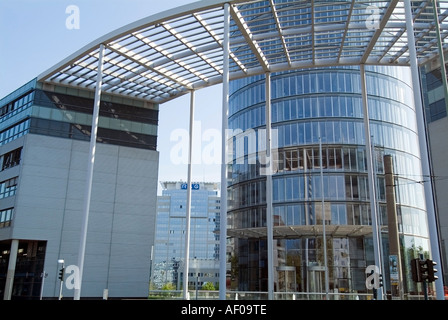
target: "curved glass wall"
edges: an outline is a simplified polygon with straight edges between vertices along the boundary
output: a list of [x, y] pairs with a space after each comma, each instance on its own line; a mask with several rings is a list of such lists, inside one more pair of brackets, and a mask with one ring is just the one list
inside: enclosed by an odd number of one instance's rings
[[[325, 292], [323, 237], [314, 227], [323, 224], [323, 216], [327, 227], [326, 241], [329, 288], [331, 293], [370, 293], [365, 284], [367, 266], [375, 264], [372, 233], [372, 218], [371, 214], [362, 101], [360, 71], [358, 67], [334, 67], [294, 71], [271, 75], [271, 112], [273, 140], [273, 172], [272, 183], [274, 238], [274, 292]], [[383, 155], [392, 155], [395, 178], [395, 187], [403, 269], [405, 294], [414, 294], [418, 291], [410, 275], [410, 261], [416, 254], [429, 252], [429, 244], [416, 123], [409, 69], [397, 67], [366, 67], [366, 80], [379, 221], [381, 232], [383, 271], [386, 292], [390, 291], [388, 258], [389, 254]], [[265, 76], [231, 81], [228, 125], [232, 135], [229, 141], [233, 158], [228, 164], [228, 233], [232, 238], [231, 289], [243, 291], [268, 291], [266, 228], [266, 177], [263, 173], [263, 147], [265, 136]]]

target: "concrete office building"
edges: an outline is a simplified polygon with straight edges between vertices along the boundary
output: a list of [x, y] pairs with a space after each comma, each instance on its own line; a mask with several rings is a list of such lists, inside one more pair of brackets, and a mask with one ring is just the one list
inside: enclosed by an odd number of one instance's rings
[[[424, 100], [429, 143], [431, 158], [431, 180], [434, 186], [438, 225], [440, 237], [440, 247], [442, 260], [438, 262], [439, 277], [443, 277], [445, 284], [448, 279], [448, 200], [445, 195], [445, 191], [448, 187], [448, 168], [447, 164], [448, 152], [448, 124], [446, 100], [444, 89], [445, 85], [442, 79], [440, 58], [439, 55], [421, 67], [421, 72], [422, 92]], [[447, 56], [444, 57], [446, 62]], [[424, 178], [429, 180], [429, 177]]]
[[[69, 266], [78, 266], [81, 232], [83, 223], [90, 136], [92, 125], [93, 93], [83, 90], [45, 84], [33, 80], [0, 100], [1, 115], [0, 132], [1, 181], [0, 218], [0, 289], [2, 299], [42, 299], [59, 297], [61, 288], [63, 298], [73, 297], [74, 289], [66, 285], [75, 274]], [[85, 247], [84, 274], [82, 285], [81, 298], [148, 297], [150, 248], [153, 243], [158, 169], [157, 134], [158, 106], [139, 100], [106, 95], [101, 100], [91, 198]], [[57, 262], [60, 258], [64, 260], [66, 282], [61, 285], [57, 275], [63, 264]], [[10, 254], [17, 249], [17, 256]]]
[[[154, 284], [154, 289], [160, 289], [166, 284], [172, 283], [177, 290], [183, 289], [183, 277], [185, 262], [185, 239], [187, 225], [186, 220], [187, 184], [181, 181], [164, 181], [160, 183], [162, 187], [162, 195], [158, 196], [158, 205], [152, 267], [151, 279]], [[198, 182], [192, 184], [191, 201], [190, 245], [189, 254], [190, 260], [189, 279], [188, 288], [201, 288], [204, 283], [211, 282], [217, 289], [219, 284], [219, 244], [220, 202], [219, 183], [209, 182]]]

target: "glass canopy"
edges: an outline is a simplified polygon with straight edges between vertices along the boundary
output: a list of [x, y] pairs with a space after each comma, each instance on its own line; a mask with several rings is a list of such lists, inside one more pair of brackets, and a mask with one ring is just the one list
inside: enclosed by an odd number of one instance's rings
[[[162, 103], [194, 90], [214, 85], [223, 82], [224, 3], [230, 3], [230, 61], [229, 74], [230, 80], [263, 73], [321, 66], [346, 65], [408, 65], [409, 61], [404, 6], [403, 1], [374, 1], [270, 0], [234, 1], [202, 0], [147, 17], [116, 30], [94, 41], [40, 75], [38, 80], [43, 82], [91, 90], [95, 90], [100, 44], [105, 46], [102, 92], [158, 103]], [[423, 64], [438, 55], [438, 44], [432, 0], [420, 1], [411, 1], [418, 63]], [[444, 46], [448, 31], [448, 1], [438, 1], [438, 16], [440, 28], [440, 37]]]

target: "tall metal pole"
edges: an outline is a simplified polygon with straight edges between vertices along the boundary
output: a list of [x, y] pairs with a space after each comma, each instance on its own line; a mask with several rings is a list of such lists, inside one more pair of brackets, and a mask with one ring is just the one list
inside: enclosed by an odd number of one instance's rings
[[[379, 200], [378, 193], [379, 192], [375, 191], [375, 197], [376, 197], [375, 201], [377, 213], [377, 228], [378, 235], [379, 251], [379, 255], [381, 259], [381, 270], [385, 270], [384, 261], [384, 254], [382, 244], [383, 243], [382, 238], [382, 233], [380, 228], [378, 227], [382, 224], [381, 223], [379, 215], [380, 210], [379, 209]], [[377, 173], [378, 169], [376, 164], [377, 160], [373, 160], [377, 158], [377, 157], [373, 142], [373, 135], [371, 135], [371, 140], [370, 138], [371, 146], [372, 164], [373, 176], [375, 184], [375, 190], [379, 190], [377, 175]], [[385, 287], [382, 291], [387, 291]]]
[[4, 290], [4, 300], [11, 300], [15, 272], [17, 260], [17, 257], [19, 241], [18, 239], [12, 239], [11, 242], [10, 253], [9, 257], [8, 268], [6, 276], [6, 280]]
[[434, 16], [435, 26], [437, 37], [439, 56], [441, 67], [441, 74], [443, 86], [443, 90], [445, 99], [445, 103], [447, 114], [448, 116], [448, 94], [447, 75], [445, 65], [444, 51], [443, 49], [442, 42], [440, 34], [440, 27], [437, 8], [437, 0], [433, 0], [433, 6]]
[[41, 275], [42, 279], [42, 281], [40, 293], [40, 300], [44, 299], [43, 298], [44, 286], [45, 279], [48, 275], [48, 274], [44, 269]]
[[[380, 274], [383, 274], [382, 265], [382, 260], [380, 247], [381, 245], [379, 238], [378, 227], [378, 217], [376, 201], [376, 193], [372, 154], [371, 147], [371, 140], [368, 103], [365, 70], [365, 66], [361, 63], [360, 68], [361, 82], [362, 98], [365, 135], [365, 140], [368, 176], [369, 189], [370, 205], [372, 221], [372, 230], [375, 264], [379, 269]], [[378, 295], [378, 300], [383, 300], [383, 287], [380, 287], [376, 290], [379, 290]]]
[[403, 299], [403, 286], [402, 267], [399, 236], [395, 194], [393, 163], [392, 155], [386, 155], [383, 157], [384, 161], [384, 167], [386, 190], [386, 200], [388, 224], [389, 246], [389, 257], [391, 288], [391, 293], [392, 299]]
[[90, 205], [93, 175], [93, 171], [95, 159], [96, 141], [98, 125], [102, 80], [103, 66], [104, 50], [104, 46], [102, 43], [99, 48], [97, 79], [95, 91], [94, 106], [92, 118], [92, 123], [89, 154], [85, 193], [84, 198], [84, 215], [83, 217], [80, 242], [78, 256], [79, 280], [79, 286], [74, 288], [74, 300], [80, 300], [85, 252]]
[[186, 220], [185, 248], [184, 264], [183, 285], [183, 299], [189, 299], [188, 290], [188, 279], [189, 267], [190, 245], [190, 232], [191, 210], [191, 199], [192, 183], [191, 179], [192, 173], [192, 164], [193, 142], [194, 120], [194, 92], [195, 91], [191, 90], [190, 95], [190, 111], [189, 134], [189, 144], [188, 165], [187, 188]]
[[[423, 107], [419, 77], [419, 71], [417, 61], [413, 23], [413, 19], [410, 0], [404, 0], [406, 25], [408, 41], [409, 53], [415, 108], [417, 123], [419, 144], [422, 164], [422, 176], [427, 178], [423, 180], [424, 191], [425, 195], [427, 215], [432, 259], [437, 262], [442, 262], [439, 247], [439, 240], [436, 219], [432, 184], [429, 178], [431, 175], [429, 160], [429, 151], [426, 133], [426, 126], [424, 118]], [[445, 300], [444, 294], [443, 281], [441, 276], [435, 281], [437, 300]]]
[[227, 246], [227, 179], [226, 175], [227, 171], [227, 125], [229, 98], [229, 59], [230, 51], [229, 42], [230, 8], [229, 3], [224, 3], [224, 18], [223, 53], [223, 67], [222, 102], [222, 143], [221, 184], [220, 220], [220, 259], [219, 292], [219, 300], [226, 300], [226, 280]]
[[271, 152], [272, 147], [271, 120], [271, 86], [270, 73], [267, 71], [265, 82], [265, 94], [266, 104], [265, 108], [266, 128], [266, 159], [267, 163], [266, 178], [266, 207], [267, 243], [267, 255], [268, 277], [268, 300], [274, 300], [274, 263], [273, 246], [274, 242], [273, 235], [273, 214], [272, 205], [273, 201], [272, 192], [272, 161]]

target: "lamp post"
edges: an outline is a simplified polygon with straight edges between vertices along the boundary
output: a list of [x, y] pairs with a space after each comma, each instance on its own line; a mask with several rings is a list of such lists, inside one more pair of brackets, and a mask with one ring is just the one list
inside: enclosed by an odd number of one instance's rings
[[194, 259], [194, 264], [196, 275], [196, 287], [195, 285], [196, 293], [196, 300], [198, 300], [198, 282], [199, 278], [198, 267], [198, 262], [196, 256]]
[[40, 300], [42, 300], [43, 296], [44, 283], [45, 279], [48, 275], [48, 273], [43, 270], [42, 274], [41, 272], [42, 281], [40, 295]]
[[58, 262], [58, 264], [61, 264], [61, 267], [59, 275], [60, 283], [59, 296], [59, 300], [63, 299], [62, 298], [62, 291], [64, 279], [64, 259], [59, 259]]

